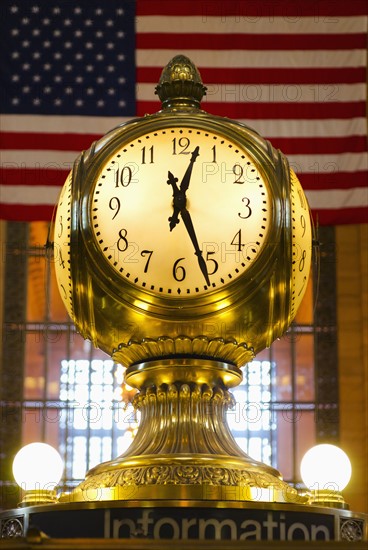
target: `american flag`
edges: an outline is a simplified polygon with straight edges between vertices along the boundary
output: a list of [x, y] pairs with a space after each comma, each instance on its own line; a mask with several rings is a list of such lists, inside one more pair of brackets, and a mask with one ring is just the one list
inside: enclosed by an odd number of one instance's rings
[[160, 104], [154, 90], [163, 68], [174, 55], [185, 54], [197, 65], [208, 90], [201, 107], [211, 113], [237, 119], [252, 127], [285, 153], [306, 191], [314, 215], [322, 225], [368, 222], [367, 164], [367, 9], [365, 0], [293, 0], [187, 0], [181, 3], [170, 0], [11, 0], [2, 0], [0, 21], [1, 61], [1, 218], [11, 220], [50, 220], [61, 187], [78, 153], [110, 129], [134, 116], [159, 111]]

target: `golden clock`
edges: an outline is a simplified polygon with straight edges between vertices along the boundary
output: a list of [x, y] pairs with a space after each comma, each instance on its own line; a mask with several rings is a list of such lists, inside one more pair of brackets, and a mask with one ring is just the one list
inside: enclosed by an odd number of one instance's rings
[[133, 484], [138, 499], [156, 498], [196, 499], [206, 484], [216, 487], [210, 498], [218, 500], [235, 486], [246, 487], [239, 499], [254, 500], [254, 489], [266, 491], [268, 500], [288, 501], [289, 489], [275, 469], [253, 461], [238, 448], [226, 424], [225, 412], [232, 402], [228, 388], [239, 384], [242, 376], [240, 368], [287, 330], [294, 317], [306, 289], [311, 259], [311, 230], [308, 204], [299, 182], [282, 153], [244, 124], [208, 114], [199, 107], [205, 89], [196, 68], [185, 56], [177, 56], [165, 67], [156, 90], [163, 104], [160, 112], [133, 120], [114, 129], [78, 157], [62, 191], [56, 215], [54, 236], [57, 278], [62, 298], [80, 333], [126, 367], [126, 382], [140, 390], [135, 403], [143, 421], [127, 453], [88, 472], [86, 480], [73, 492], [73, 500], [87, 499], [91, 485], [101, 488], [106, 499], [126, 499]]
[[[128, 365], [137, 358], [130, 357], [131, 343], [136, 347], [148, 339], [188, 337], [233, 340], [250, 350], [247, 359], [283, 334], [294, 317], [305, 290], [310, 267], [311, 237], [308, 205], [301, 187], [283, 155], [251, 129], [240, 123], [211, 115], [199, 109], [199, 102], [205, 90], [195, 71], [192, 79], [171, 78], [166, 71], [157, 88], [164, 108], [158, 113], [134, 120], [113, 130], [80, 156], [66, 182], [58, 207], [55, 226], [56, 270], [60, 291], [69, 312], [81, 333], [110, 354], [122, 351], [117, 358]], [[161, 357], [170, 352], [158, 346], [157, 354]]]

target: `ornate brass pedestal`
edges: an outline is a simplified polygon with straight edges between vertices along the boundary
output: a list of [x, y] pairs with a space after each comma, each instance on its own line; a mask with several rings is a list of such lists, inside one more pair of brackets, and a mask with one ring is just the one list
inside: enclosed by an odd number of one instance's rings
[[142, 499], [259, 501], [272, 502], [306, 502], [290, 486], [285, 483], [277, 470], [253, 460], [238, 447], [226, 423], [226, 412], [234, 403], [228, 388], [238, 385], [242, 377], [240, 369], [233, 364], [202, 358], [173, 357], [136, 364], [127, 369], [126, 382], [140, 390], [135, 399], [135, 407], [141, 414], [141, 422], [135, 438], [127, 452], [111, 462], [104, 463], [91, 470], [73, 493], [61, 500], [84, 501], [93, 499], [108, 500]]

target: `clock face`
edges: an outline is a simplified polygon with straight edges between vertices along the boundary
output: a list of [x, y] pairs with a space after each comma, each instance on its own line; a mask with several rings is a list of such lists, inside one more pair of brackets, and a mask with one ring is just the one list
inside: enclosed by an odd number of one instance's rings
[[55, 222], [54, 237], [54, 257], [56, 277], [60, 293], [68, 312], [69, 316], [73, 319], [73, 307], [72, 284], [70, 254], [71, 222], [71, 202], [72, 180], [72, 172], [70, 172], [60, 194]]
[[255, 165], [252, 157], [240, 146], [222, 135], [196, 128], [182, 127], [168, 127], [142, 135], [116, 150], [104, 164], [94, 180], [89, 205], [90, 225], [98, 248], [106, 261], [120, 277], [137, 288], [160, 296], [187, 299], [221, 289], [244, 274], [257, 259], [268, 237], [272, 218], [272, 203], [266, 178]]
[[309, 277], [311, 262], [311, 246], [312, 238], [309, 209], [306, 197], [299, 181], [295, 173], [291, 169], [290, 173], [291, 193], [292, 243], [292, 290], [290, 310], [291, 317], [294, 318], [305, 293]]

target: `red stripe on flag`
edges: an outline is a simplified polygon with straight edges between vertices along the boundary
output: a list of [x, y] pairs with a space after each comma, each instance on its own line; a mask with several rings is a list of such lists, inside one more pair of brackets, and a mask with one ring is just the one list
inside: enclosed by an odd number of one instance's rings
[[[364, 189], [367, 185], [368, 174], [366, 171], [352, 172], [338, 172], [336, 164], [332, 162], [324, 166], [320, 166], [316, 160], [311, 167], [316, 169], [312, 172], [304, 173], [298, 172], [298, 177], [304, 190], [347, 189], [362, 187]], [[299, 171], [296, 166], [292, 166], [295, 171]]]
[[368, 223], [368, 207], [355, 208], [339, 208], [338, 210], [334, 209], [314, 209], [312, 213], [314, 221], [320, 225], [334, 225], [355, 224], [359, 224]]
[[297, 34], [293, 35], [273, 34], [211, 34], [199, 33], [195, 35], [180, 33], [141, 33], [137, 35], [136, 42], [137, 49], [159, 49], [182, 50], [192, 49], [195, 40], [196, 50], [249, 50], [262, 51], [267, 50], [274, 51], [275, 49], [288, 51], [303, 50], [339, 50], [366, 49], [366, 37], [365, 33], [350, 34], [348, 40], [345, 34]]
[[353, 135], [354, 136], [340, 137], [322, 137], [300, 138], [280, 138], [276, 137], [271, 140], [273, 146], [281, 150], [285, 155], [298, 154], [338, 154], [350, 152], [366, 152], [366, 140], [365, 136]]
[[101, 135], [93, 134], [59, 133], [13, 132], [2, 132], [0, 135], [0, 148], [5, 149], [47, 150], [68, 151], [75, 151], [77, 156], [80, 151], [87, 149], [91, 146], [92, 142], [100, 139]]
[[49, 169], [40, 167], [38, 168], [30, 168], [23, 166], [20, 163], [19, 168], [4, 168], [0, 169], [0, 184], [9, 186], [26, 185], [35, 186], [39, 185], [46, 186], [52, 186], [63, 185], [68, 175], [69, 170], [61, 169]]
[[[258, 102], [248, 103], [240, 101], [236, 103], [216, 102], [206, 103], [204, 100], [200, 106], [211, 114], [236, 119], [310, 119], [346, 119], [365, 116], [366, 105], [364, 101], [358, 102], [349, 102], [301, 103], [295, 102], [273, 103], [264, 103]], [[159, 110], [159, 106], [158, 102], [140, 101], [137, 104], [137, 112], [139, 116], [143, 116], [147, 113], [153, 113]], [[229, 88], [228, 96], [230, 99], [232, 91]], [[237, 95], [234, 90], [233, 95]]]
[[35, 205], [13, 204], [4, 204], [0, 203], [0, 207], [1, 217], [9, 221], [25, 221], [51, 221], [54, 209], [54, 205]]
[[[365, 67], [321, 68], [222, 68], [205, 68], [199, 67], [203, 82], [208, 86], [212, 83], [233, 84], [274, 84], [278, 85], [283, 84], [348, 84], [365, 82], [366, 78], [366, 71]], [[141, 67], [137, 67], [137, 81], [141, 83], [158, 83], [162, 72], [162, 67]]]
[[[352, 136], [322, 138], [324, 137], [296, 138], [272, 138], [272, 142], [273, 146], [279, 148], [285, 154], [337, 154], [347, 152], [366, 152], [366, 136], [354, 135]], [[76, 151], [76, 157], [80, 150], [86, 149], [97, 139], [102, 136], [83, 135], [73, 141], [69, 140], [59, 148], [57, 146], [60, 138], [57, 134], [15, 133], [3, 133], [1, 141], [2, 149], [46, 150], [66, 150], [71, 149]], [[222, 104], [222, 111], [227, 111], [227, 104]], [[67, 147], [67, 143], [73, 145], [73, 147]]]
[[275, 17], [280, 16], [291, 23], [296, 22], [301, 17], [309, 16], [314, 18], [315, 23], [322, 22], [331, 24], [338, 23], [338, 17], [363, 15], [367, 15], [367, 5], [365, 0], [355, 0], [348, 2], [341, 0], [328, 1], [324, 0], [297, 2], [289, 0], [262, 0], [262, 3], [258, 0], [233, 0], [226, 2], [222, 2], [210, 0], [187, 0], [183, 2], [174, 2], [170, 0], [138, 0], [136, 7], [137, 16], [148, 15], [160, 15], [183, 16], [187, 15], [200, 16], [216, 16], [223, 17], [230, 16], [237, 17], [240, 23], [243, 17], [255, 22], [259, 17], [267, 17], [272, 23]]

